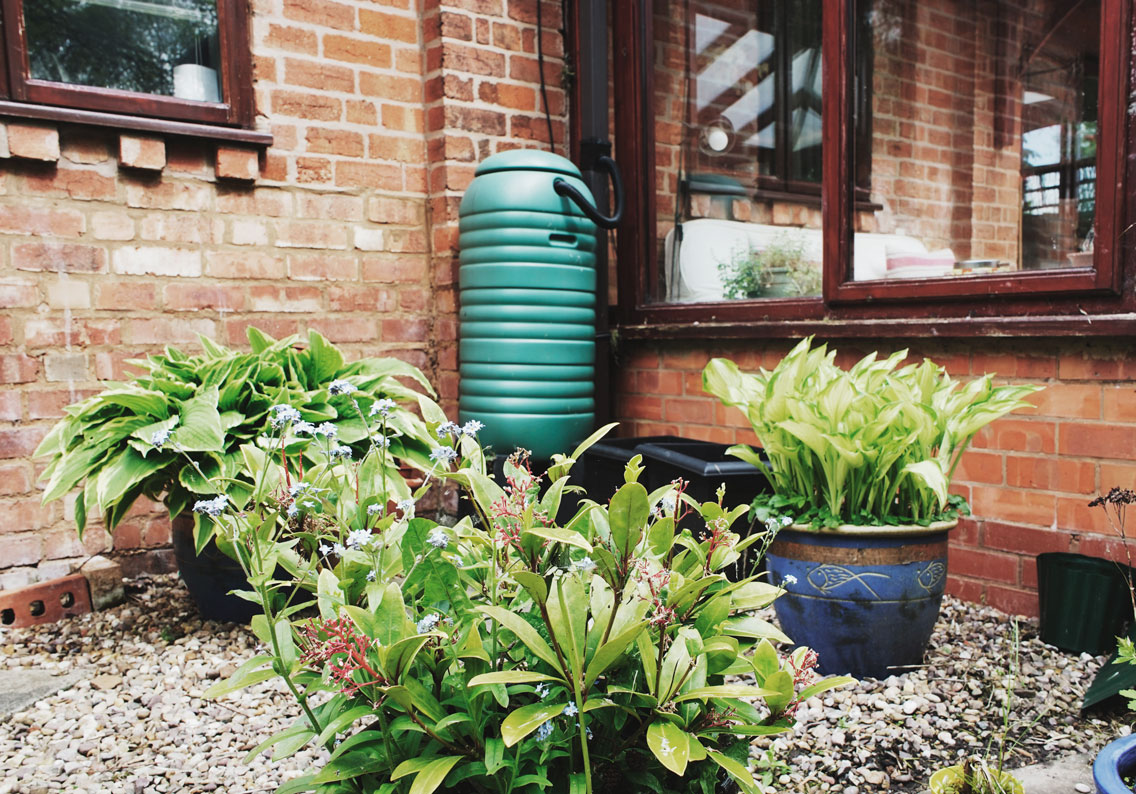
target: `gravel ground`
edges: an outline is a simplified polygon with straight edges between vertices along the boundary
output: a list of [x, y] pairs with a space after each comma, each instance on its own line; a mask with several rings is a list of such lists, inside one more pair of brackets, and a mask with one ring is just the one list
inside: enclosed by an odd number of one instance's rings
[[[149, 792], [268, 792], [317, 760], [314, 749], [274, 765], [263, 752], [246, 765], [247, 752], [295, 718], [297, 709], [283, 688], [269, 681], [217, 701], [202, 700], [201, 692], [250, 656], [256, 643], [247, 629], [199, 620], [181, 583], [172, 576], [133, 581], [124, 606], [42, 628], [0, 631], [0, 667], [87, 672], [86, 680], [0, 722], [0, 794], [46, 794], [66, 790], [113, 794]], [[801, 724], [794, 734], [756, 742], [753, 753], [757, 776], [767, 778], [770, 791], [859, 793], [885, 790], [920, 791], [931, 770], [984, 746], [998, 722], [997, 708], [987, 705], [1011, 653], [1006, 615], [946, 598], [926, 668], [882, 681], [867, 680], [809, 701], [798, 711]], [[1025, 737], [1010, 758], [1012, 767], [1073, 752], [1094, 752], [1127, 728], [1121, 712], [1082, 720], [1078, 703], [1104, 658], [1065, 654], [1036, 640], [1036, 625], [1022, 621], [1022, 677], [1018, 683], [1013, 735]]]

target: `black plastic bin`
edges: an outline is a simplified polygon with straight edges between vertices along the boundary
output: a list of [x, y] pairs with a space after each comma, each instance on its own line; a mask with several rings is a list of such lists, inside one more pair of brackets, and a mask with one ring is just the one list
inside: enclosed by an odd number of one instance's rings
[[[768, 479], [752, 465], [726, 453], [727, 445], [687, 439], [679, 439], [662, 442], [643, 443], [637, 450], [643, 456], [646, 466], [646, 485], [650, 491], [665, 486], [679, 477], [688, 482], [686, 493], [700, 503], [716, 499], [716, 493], [721, 484], [726, 486], [725, 506], [749, 505], [758, 494], [772, 491]], [[693, 516], [679, 526], [693, 527]]]
[[1128, 567], [1108, 560], [1074, 553], [1052, 552], [1037, 555], [1040, 625], [1040, 639], [1065, 651], [1098, 655], [1115, 650], [1117, 636], [1122, 634], [1126, 623], [1133, 619], [1133, 607], [1126, 578], [1133, 573]]
[[[680, 437], [667, 435], [606, 439], [595, 444], [584, 453], [577, 464], [582, 470], [582, 479], [578, 480], [573, 476], [573, 482], [583, 485], [586, 491], [586, 497], [601, 503], [608, 501], [625, 481], [625, 469], [628, 462], [637, 454], [641, 454], [639, 448], [646, 444], [657, 444], [689, 441]], [[640, 475], [640, 482], [647, 486], [646, 473]], [[572, 473], [576, 474], [575, 468]]]

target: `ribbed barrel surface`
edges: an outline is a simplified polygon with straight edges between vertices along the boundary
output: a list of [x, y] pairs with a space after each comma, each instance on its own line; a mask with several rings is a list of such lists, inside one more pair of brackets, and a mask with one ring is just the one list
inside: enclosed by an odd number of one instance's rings
[[558, 452], [569, 452], [594, 426], [595, 292], [595, 225], [570, 201], [554, 192], [553, 180], [562, 178], [590, 197], [577, 168], [567, 159], [539, 150], [515, 150], [495, 155], [483, 161], [460, 205], [460, 419], [482, 421], [481, 441], [503, 455], [520, 446], [545, 459]]

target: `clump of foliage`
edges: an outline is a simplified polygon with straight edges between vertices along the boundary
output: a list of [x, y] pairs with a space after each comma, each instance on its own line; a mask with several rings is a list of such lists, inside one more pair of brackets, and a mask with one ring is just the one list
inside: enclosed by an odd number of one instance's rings
[[728, 451], [760, 468], [771, 481], [774, 493], [755, 502], [759, 519], [766, 513], [785, 515], [817, 526], [919, 524], [954, 518], [965, 509], [965, 500], [948, 494], [949, 484], [962, 455], [976, 432], [997, 418], [1029, 404], [1020, 399], [1042, 387], [1034, 385], [994, 386], [992, 374], [961, 384], [929, 360], [900, 367], [905, 350], [880, 361], [873, 352], [846, 371], [834, 363], [836, 353], [823, 345], [813, 348], [811, 336], [797, 345], [773, 370], [744, 373], [729, 359], [714, 358], [703, 371], [704, 390], [744, 412], [762, 445], [768, 464], [750, 447], [738, 444]]
[[[368, 358], [349, 363], [335, 346], [313, 330], [304, 345], [296, 335], [278, 341], [249, 327], [250, 352], [231, 350], [201, 337], [202, 353], [192, 356], [175, 349], [128, 363], [144, 373], [64, 409], [66, 414], [40, 444], [35, 456], [47, 457], [45, 504], [81, 487], [75, 505], [76, 524], [81, 537], [89, 515], [101, 515], [108, 531], [113, 531], [139, 496], [164, 501], [172, 518], [184, 512], [197, 500], [220, 497], [237, 507], [246, 505], [253, 487], [246, 447], [256, 449], [272, 428], [274, 406], [286, 406], [297, 414], [296, 435], [332, 440], [342, 455], [360, 456], [371, 444], [368, 415], [379, 405], [384, 409], [391, 455], [383, 471], [400, 499], [410, 494], [398, 473], [396, 458], [411, 461], [426, 469], [431, 441], [418, 412], [421, 404], [433, 405], [431, 388], [419, 369], [392, 358]], [[304, 441], [292, 441], [298, 468], [312, 464]], [[211, 523], [198, 521], [197, 542], [199, 551], [210, 538]]]
[[[1106, 495], [1097, 497], [1089, 503], [1089, 507], [1099, 507], [1103, 509], [1111, 527], [1121, 539], [1125, 553], [1127, 564], [1124, 575], [1133, 609], [1134, 618], [1136, 618], [1136, 590], [1132, 578], [1133, 569], [1126, 528], [1126, 512], [1128, 507], [1136, 503], [1136, 490], [1113, 487]], [[1117, 637], [1118, 645], [1117, 657], [1115, 663], [1136, 665], [1136, 646], [1130, 636]], [[1136, 690], [1120, 690], [1120, 695], [1127, 699], [1127, 706], [1130, 711], [1136, 712]]]
[[[590, 794], [628, 789], [716, 794], [724, 781], [759, 794], [747, 765], [750, 736], [788, 731], [799, 702], [849, 679], [816, 680], [807, 648], [782, 657], [771, 643], [788, 639], [750, 611], [769, 605], [783, 591], [751, 577], [732, 583], [723, 573], [760, 534], [743, 540], [731, 528], [746, 508], [726, 508], [721, 499], [696, 505], [675, 484], [650, 492], [638, 482], [638, 458], [630, 462], [625, 483], [605, 505], [582, 498], [568, 522], [555, 521], [563, 501], [572, 497], [568, 473], [578, 455], [608, 427], [539, 476], [520, 452], [507, 460], [504, 484], [489, 477], [475, 422], [458, 427], [431, 407], [424, 415], [438, 441], [423, 489], [440, 480], [458, 484], [469, 495], [476, 515], [446, 527], [414, 514], [413, 500], [394, 504], [382, 481], [366, 473], [390, 452], [381, 440], [361, 459], [336, 459], [322, 450], [320, 440], [298, 439], [317, 462], [297, 477], [295, 435], [287, 425], [274, 440], [247, 446], [255, 488], [245, 510], [201, 508], [233, 544], [263, 613], [251, 625], [266, 649], [208, 692], [215, 697], [268, 678], [281, 677], [303, 708], [297, 722], [256, 749], [282, 758], [313, 742], [330, 751], [322, 767], [280, 787], [279, 792], [429, 794], [439, 788], [467, 792]], [[705, 532], [676, 529], [679, 519], [694, 510]]]

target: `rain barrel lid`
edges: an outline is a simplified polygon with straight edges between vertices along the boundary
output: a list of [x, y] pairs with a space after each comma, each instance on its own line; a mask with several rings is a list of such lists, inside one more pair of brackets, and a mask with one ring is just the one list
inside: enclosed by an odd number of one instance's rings
[[479, 175], [504, 171], [543, 171], [581, 178], [581, 172], [571, 161], [561, 156], [540, 149], [517, 149], [497, 153], [485, 159], [476, 170], [475, 175]]

